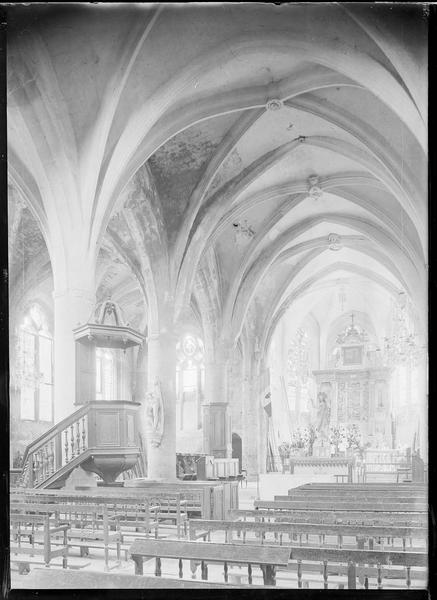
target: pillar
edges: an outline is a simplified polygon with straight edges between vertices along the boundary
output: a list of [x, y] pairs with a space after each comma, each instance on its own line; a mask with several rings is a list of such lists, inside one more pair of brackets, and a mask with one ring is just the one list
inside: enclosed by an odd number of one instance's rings
[[176, 348], [177, 336], [169, 331], [161, 330], [160, 333], [150, 335], [148, 339], [148, 373], [149, 391], [153, 391], [154, 382], [158, 379], [160, 383], [163, 407], [164, 421], [163, 436], [158, 446], [152, 445], [148, 439], [147, 442], [148, 478], [154, 480], [176, 481]]
[[245, 362], [243, 381], [243, 425], [242, 448], [243, 446], [242, 458], [243, 468], [247, 470], [248, 477], [254, 479], [256, 475], [263, 471], [265, 466], [261, 464], [261, 446], [263, 442], [263, 428], [261, 424], [262, 413], [261, 390], [261, 378], [258, 364], [249, 356]]
[[203, 431], [204, 453], [218, 457], [232, 457], [231, 422], [228, 398], [228, 373], [231, 345], [223, 342], [217, 346], [213, 360], [208, 361], [205, 366], [205, 401], [203, 415]]
[[74, 288], [62, 290], [55, 290], [53, 294], [54, 304], [54, 419], [56, 424], [76, 410], [75, 402], [76, 386], [76, 369], [75, 344], [73, 330], [90, 319], [95, 305], [95, 297], [94, 290], [89, 285], [85, 288]]

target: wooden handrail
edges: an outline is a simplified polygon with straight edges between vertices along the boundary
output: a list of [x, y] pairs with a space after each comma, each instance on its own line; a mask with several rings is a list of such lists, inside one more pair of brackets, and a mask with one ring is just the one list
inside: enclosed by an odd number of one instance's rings
[[53, 426], [48, 430], [29, 444], [25, 450], [23, 458], [23, 468], [27, 459], [29, 452], [33, 452], [46, 442], [50, 440], [57, 433], [63, 430], [68, 426], [77, 421], [78, 418], [87, 414], [92, 407], [111, 406], [117, 407], [117, 405], [126, 403], [139, 405], [139, 403], [128, 401], [118, 401], [103, 400], [99, 401], [92, 401], [83, 405], [78, 409]]
[[26, 447], [23, 459], [23, 466], [19, 485], [24, 483], [33, 487], [35, 483], [40, 484], [49, 479], [56, 473], [70, 463], [77, 462], [78, 457], [84, 454], [94, 442], [95, 421], [92, 417], [102, 409], [107, 411], [107, 408], [123, 410], [127, 406], [139, 406], [139, 403], [125, 400], [111, 401], [93, 401], [83, 405], [70, 415], [56, 424]]
[[77, 421], [77, 419], [85, 415], [89, 411], [90, 403], [80, 407], [80, 408], [53, 426], [51, 428], [34, 440], [26, 447], [23, 458], [23, 469], [27, 460], [29, 453], [36, 451], [58, 433], [59, 433], [68, 426]]

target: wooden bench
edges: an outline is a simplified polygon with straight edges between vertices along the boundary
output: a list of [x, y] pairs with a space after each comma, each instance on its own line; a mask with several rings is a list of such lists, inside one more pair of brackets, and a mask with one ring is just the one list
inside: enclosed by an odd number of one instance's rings
[[61, 490], [36, 490], [40, 493], [34, 495], [29, 490], [11, 496], [11, 507], [18, 499], [21, 503], [25, 502], [30, 505], [36, 503], [72, 508], [78, 505], [87, 506], [107, 506], [108, 516], [118, 515], [120, 527], [128, 536], [129, 532], [127, 528], [142, 529], [148, 534], [154, 531], [157, 538], [158, 534], [159, 522], [157, 516], [161, 505], [150, 503], [148, 499], [131, 497], [124, 497], [121, 490], [117, 488], [117, 493], [104, 494], [94, 491], [90, 494], [76, 491], [65, 493]]
[[399, 485], [382, 489], [376, 489], [372, 487], [356, 489], [348, 485], [337, 485], [329, 488], [316, 488], [299, 487], [288, 490], [288, 495], [292, 496], [315, 497], [313, 496], [334, 497], [343, 497], [345, 498], [366, 496], [367, 497], [381, 497], [382, 494], [385, 497], [396, 498], [427, 499], [427, 490], [421, 490], [406, 489]]
[[[187, 510], [187, 500], [183, 499], [181, 493], [158, 492], [134, 488], [97, 488], [86, 492], [74, 490], [66, 492], [62, 490], [36, 490], [37, 494], [32, 494], [32, 489], [24, 492], [26, 501], [30, 502], [37, 501], [43, 501], [49, 503], [65, 503], [72, 506], [76, 503], [105, 504], [109, 509], [119, 513], [123, 510], [126, 514], [126, 519], [121, 521], [121, 525], [128, 525], [129, 520], [134, 521], [136, 516], [132, 512], [144, 512], [144, 517], [138, 527], [148, 527], [150, 531], [155, 528], [155, 535], [158, 536], [157, 530], [160, 522], [169, 521], [175, 524], [177, 532], [177, 536], [186, 535], [187, 528], [186, 523], [188, 517]], [[129, 515], [126, 507], [130, 507], [131, 512]]]
[[183, 578], [183, 560], [190, 560], [192, 577], [195, 578], [197, 566], [201, 564], [201, 576], [203, 580], [208, 580], [208, 563], [222, 563], [224, 567], [224, 581], [228, 583], [228, 571], [229, 565], [247, 565], [249, 586], [252, 584], [252, 565], [259, 565], [263, 574], [264, 585], [275, 585], [276, 567], [288, 565], [289, 548], [284, 547], [254, 546], [236, 546], [229, 544], [205, 543], [194, 541], [144, 540], [136, 540], [129, 551], [135, 563], [135, 574], [143, 574], [143, 560], [154, 556], [156, 565], [155, 570], [155, 576], [161, 576], [161, 559], [165, 558], [178, 560], [179, 566], [179, 577]]
[[[426, 552], [407, 552], [353, 549], [341, 550], [343, 549], [300, 547], [293, 546], [289, 548], [290, 552], [290, 560], [297, 561], [298, 587], [302, 588], [303, 561], [323, 562], [324, 589], [328, 588], [329, 563], [339, 563], [347, 565], [348, 589], [356, 589], [357, 579], [357, 564], [365, 565], [364, 573], [368, 565], [376, 566], [377, 576], [377, 589], [383, 589], [383, 566], [387, 565], [391, 567], [391, 565], [401, 566], [405, 568], [406, 587], [411, 588], [411, 567], [427, 568], [428, 557]], [[364, 587], [368, 589], [368, 577], [365, 573], [364, 578]]]
[[254, 520], [271, 520], [292, 522], [339, 523], [371, 525], [385, 524], [395, 526], [427, 527], [428, 521], [428, 517], [427, 513], [400, 513], [377, 511], [379, 512], [353, 511], [334, 511], [336, 510], [318, 511], [282, 510], [266, 509], [234, 509], [228, 512], [228, 518], [232, 520], [241, 519], [245, 520], [249, 519]]
[[246, 586], [233, 585], [229, 583], [224, 583], [184, 579], [156, 577], [152, 576], [102, 573], [88, 570], [80, 573], [68, 571], [59, 571], [55, 572], [37, 568], [33, 570], [31, 574], [26, 577], [26, 589], [86, 589], [90, 590], [107, 589], [140, 589], [167, 588], [184, 588], [197, 589], [201, 588], [220, 589], [232, 589], [244, 587], [249, 587], [259, 589], [272, 589], [274, 586], [262, 586], [258, 585]]
[[370, 482], [366, 483], [350, 483], [338, 484], [325, 482], [327, 483], [308, 483], [293, 489], [312, 490], [318, 489], [322, 490], [337, 489], [360, 491], [365, 490], [380, 490], [385, 491], [389, 489], [392, 490], [399, 490], [403, 493], [411, 490], [414, 494], [418, 491], [427, 491], [427, 485], [419, 483], [414, 484], [401, 482], [397, 484], [395, 483], [374, 483]]
[[[109, 570], [109, 551], [113, 543], [117, 554], [117, 560], [120, 561], [120, 547], [122, 540], [120, 531], [118, 515], [114, 514], [110, 515], [106, 505], [83, 505], [75, 504], [71, 506], [62, 504], [28, 503], [11, 503], [11, 514], [15, 516], [19, 515], [25, 518], [36, 513], [44, 518], [49, 517], [49, 523], [57, 527], [63, 524], [67, 524], [68, 530], [66, 535], [68, 546], [79, 546], [81, 556], [89, 555], [89, 547], [100, 548], [104, 551], [105, 570]], [[34, 539], [36, 544], [46, 543], [44, 538], [35, 534]], [[53, 544], [59, 544], [59, 536], [54, 535]], [[115, 531], [110, 531], [112, 526]]]
[[[337, 540], [337, 547], [342, 548], [344, 544], [344, 537], [355, 538], [358, 547], [364, 547], [364, 541], [369, 540], [369, 548], [373, 549], [376, 540], [383, 549], [384, 538], [392, 541], [392, 546], [395, 539], [402, 540], [402, 549], [406, 551], [406, 540], [409, 539], [411, 547], [414, 540], [427, 541], [427, 527], [397, 527], [386, 525], [364, 525], [305, 523], [298, 523], [255, 521], [189, 520], [190, 539], [195, 540], [201, 538], [211, 540], [211, 532], [224, 531], [226, 544], [234, 541], [234, 533], [246, 543], [248, 534], [255, 534], [253, 541], [259, 544], [275, 544], [284, 545], [284, 535], [288, 537], [290, 543], [299, 536], [299, 545], [302, 545], [302, 536], [305, 535], [308, 543], [310, 535], [318, 537], [320, 545], [324, 544], [326, 536], [334, 536]], [[269, 533], [274, 535], [274, 539], [266, 539]]]
[[[19, 514], [12, 513], [10, 516], [10, 532], [11, 536], [10, 553], [10, 557], [11, 563], [19, 563], [19, 572], [22, 574], [30, 570], [29, 564], [43, 564], [48, 568], [51, 562], [58, 557], [62, 557], [62, 567], [67, 569], [68, 563], [68, 545], [67, 532], [70, 526], [64, 523], [54, 527], [50, 525], [50, 518], [48, 514], [35, 515]], [[53, 548], [53, 536], [61, 531], [63, 538], [63, 545]], [[35, 543], [35, 538], [41, 530], [43, 538], [43, 548]], [[28, 543], [23, 542], [22, 538], [28, 538]]]
[[369, 495], [364, 492], [354, 495], [350, 495], [346, 497], [341, 495], [329, 495], [301, 492], [303, 493], [296, 492], [296, 493], [285, 495], [274, 495], [274, 501], [293, 501], [314, 503], [327, 501], [330, 503], [335, 502], [339, 503], [348, 502], [354, 502], [361, 503], [365, 506], [369, 504], [377, 504], [375, 505], [385, 504], [422, 505], [427, 501], [424, 497], [417, 498], [393, 496]]
[[295, 509], [307, 511], [332, 510], [341, 511], [357, 511], [376, 512], [380, 511], [389, 512], [417, 512], [422, 513], [427, 511], [427, 504], [423, 503], [387, 503], [381, 502], [375, 503], [345, 502], [339, 502], [327, 500], [325, 502], [308, 500], [304, 501], [285, 500], [283, 501], [271, 501], [255, 500], [254, 504], [255, 508], [264, 508], [278, 510], [288, 510]]

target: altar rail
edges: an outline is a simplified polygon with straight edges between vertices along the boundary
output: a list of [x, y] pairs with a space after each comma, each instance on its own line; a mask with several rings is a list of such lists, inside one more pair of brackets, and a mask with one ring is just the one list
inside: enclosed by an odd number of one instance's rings
[[352, 483], [354, 479], [354, 459], [349, 457], [338, 457], [332, 458], [328, 457], [324, 458], [320, 457], [292, 457], [290, 460], [290, 473], [298, 475], [307, 474], [324, 474], [333, 476], [338, 474], [347, 475], [347, 479], [349, 483]]

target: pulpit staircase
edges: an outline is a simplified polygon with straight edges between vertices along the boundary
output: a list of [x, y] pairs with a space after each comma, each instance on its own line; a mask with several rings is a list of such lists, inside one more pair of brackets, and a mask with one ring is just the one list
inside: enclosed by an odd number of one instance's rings
[[120, 473], [134, 468], [141, 453], [136, 426], [136, 414], [139, 404], [134, 402], [122, 401], [95, 401], [84, 405], [51, 428], [28, 446], [24, 454], [22, 471], [17, 483], [19, 487], [42, 488], [60, 488], [73, 470], [80, 465], [86, 471], [97, 473], [106, 483], [113, 483]]

